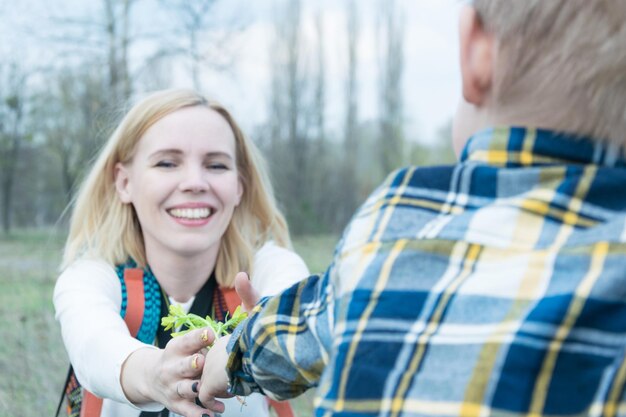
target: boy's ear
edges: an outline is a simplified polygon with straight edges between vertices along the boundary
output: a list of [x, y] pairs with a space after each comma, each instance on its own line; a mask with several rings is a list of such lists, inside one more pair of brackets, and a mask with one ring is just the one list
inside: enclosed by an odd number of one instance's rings
[[494, 36], [486, 30], [477, 12], [473, 7], [468, 5], [462, 9], [459, 26], [460, 46], [460, 61], [463, 91], [463, 96], [466, 101], [476, 106], [481, 106], [486, 100], [491, 90], [492, 85], [495, 50], [496, 45]]
[[115, 186], [119, 197], [122, 202], [126, 204], [131, 203], [132, 199], [131, 200], [130, 186], [129, 175], [127, 167], [122, 164], [118, 162], [115, 166]]

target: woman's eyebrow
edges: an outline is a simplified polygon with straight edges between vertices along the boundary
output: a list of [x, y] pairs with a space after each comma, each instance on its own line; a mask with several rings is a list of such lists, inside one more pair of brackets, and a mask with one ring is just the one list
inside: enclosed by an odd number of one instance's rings
[[209, 158], [220, 157], [224, 157], [228, 159], [233, 159], [233, 157], [230, 153], [226, 152], [217, 151], [213, 152], [209, 152], [205, 154], [205, 157]]
[[[155, 151], [148, 156], [150, 158], [166, 156], [175, 155], [181, 155], [185, 153], [182, 150], [174, 148], [170, 148], [168, 149], [162, 149]], [[231, 160], [234, 159], [230, 153], [221, 151], [211, 151], [213, 152], [208, 152], [203, 156], [207, 158], [223, 157]]]
[[160, 149], [150, 154], [149, 157], [150, 158], [162, 156], [173, 155], [179, 155], [183, 154], [183, 151], [179, 149], [172, 148], [170, 149]]

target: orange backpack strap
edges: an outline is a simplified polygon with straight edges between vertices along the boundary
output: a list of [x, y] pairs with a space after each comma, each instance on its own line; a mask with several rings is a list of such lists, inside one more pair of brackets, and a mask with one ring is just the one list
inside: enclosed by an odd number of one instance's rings
[[83, 395], [80, 413], [80, 417], [100, 417], [102, 406], [103, 400], [99, 397], [96, 396], [87, 390], [83, 389]]
[[[233, 314], [236, 308], [243, 303], [241, 299], [234, 288], [230, 288], [220, 287], [220, 289], [228, 310], [230, 314]], [[291, 406], [288, 401], [278, 401], [267, 398], [268, 405], [273, 408], [276, 413], [278, 417], [294, 417], [295, 415]]]
[[[124, 279], [126, 290], [127, 302], [124, 320], [132, 336], [136, 337], [141, 327], [143, 321], [145, 309], [145, 300], [143, 276], [143, 270], [138, 268], [126, 268], [124, 271]], [[101, 398], [84, 389], [80, 415], [80, 417], [100, 417], [103, 401]]]
[[143, 276], [143, 270], [138, 268], [126, 268], [124, 271], [124, 279], [126, 287], [127, 299], [126, 313], [125, 314], [124, 319], [130, 332], [133, 337], [136, 337], [142, 324], [145, 310], [145, 300]]
[[291, 404], [287, 401], [278, 401], [267, 398], [268, 403], [270, 407], [274, 409], [278, 417], [295, 417]]
[[241, 299], [234, 288], [229, 288], [219, 287], [226, 304], [227, 309], [230, 314], [233, 314], [236, 308], [243, 303]]

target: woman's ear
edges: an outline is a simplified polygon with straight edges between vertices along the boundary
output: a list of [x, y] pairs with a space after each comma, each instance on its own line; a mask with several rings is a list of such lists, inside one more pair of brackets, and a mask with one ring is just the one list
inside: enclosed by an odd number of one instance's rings
[[115, 166], [115, 170], [114, 174], [115, 178], [115, 184], [118, 196], [122, 202], [126, 204], [131, 203], [131, 187], [128, 169], [124, 164], [118, 162]]
[[469, 5], [462, 9], [459, 26], [460, 46], [460, 62], [463, 90], [463, 96], [467, 102], [479, 107], [484, 104], [492, 88], [494, 62], [496, 42], [493, 34], [487, 31], [475, 8]]

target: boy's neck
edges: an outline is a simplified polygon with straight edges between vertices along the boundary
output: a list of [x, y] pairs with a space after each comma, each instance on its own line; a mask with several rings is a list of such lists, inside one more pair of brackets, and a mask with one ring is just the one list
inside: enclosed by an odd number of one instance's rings
[[560, 125], [549, 118], [550, 111], [543, 114], [532, 109], [497, 106], [490, 102], [485, 105], [480, 107], [474, 106], [463, 101], [459, 106], [454, 125], [454, 148], [458, 156], [467, 142], [472, 136], [488, 128], [502, 126], [515, 126], [549, 130], [573, 133], [578, 133], [572, 131], [572, 126], [568, 126]]

